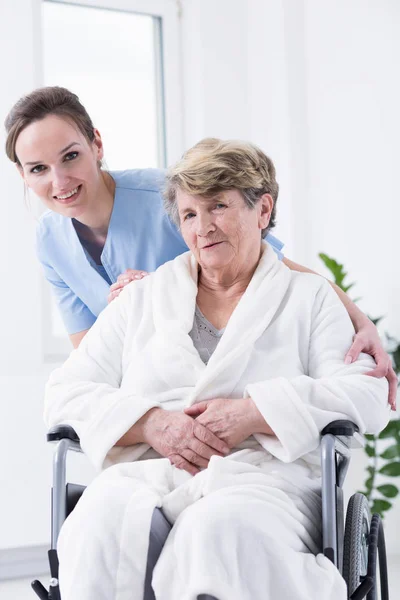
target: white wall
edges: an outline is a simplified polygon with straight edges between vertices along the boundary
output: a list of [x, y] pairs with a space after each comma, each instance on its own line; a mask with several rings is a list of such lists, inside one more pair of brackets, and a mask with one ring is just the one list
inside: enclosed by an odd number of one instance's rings
[[[316, 255], [322, 251], [345, 263], [352, 280], [359, 282], [353, 293], [363, 297], [361, 306], [373, 316], [388, 315], [384, 326], [400, 337], [400, 318], [396, 309], [400, 302], [400, 280], [397, 269], [398, 227], [400, 220], [397, 179], [400, 131], [400, 79], [398, 73], [400, 58], [400, 4], [394, 0], [338, 0], [331, 2], [316, 0], [185, 0], [184, 9], [183, 49], [184, 65], [185, 146], [189, 146], [205, 136], [249, 139], [259, 144], [275, 162], [281, 189], [278, 205], [277, 234], [285, 241], [287, 256], [321, 272], [325, 270]], [[400, 500], [396, 500], [396, 507], [387, 518], [388, 546], [391, 553], [400, 553], [397, 532], [400, 525]], [[364, 456], [356, 452], [347, 487], [348, 493], [363, 486]]]
[[311, 1], [305, 2], [307, 121], [309, 125], [307, 142], [309, 174], [309, 185], [306, 209], [314, 224], [303, 258], [310, 263], [316, 250], [323, 249], [345, 261], [352, 275], [358, 282], [356, 292], [363, 297], [363, 306], [375, 316], [387, 313], [390, 329], [400, 337], [400, 320], [396, 311], [400, 298], [400, 288], [396, 256], [398, 248], [397, 229], [400, 218], [397, 178], [399, 157], [400, 114], [398, 110], [400, 99], [400, 81], [398, 70], [400, 55], [400, 4], [391, 0], [318, 2]]
[[[34, 223], [24, 204], [22, 182], [4, 153], [0, 151], [0, 170], [2, 177], [2, 217], [0, 221], [1, 288], [1, 321], [2, 343], [0, 347], [0, 391], [1, 419], [0, 454], [2, 461], [0, 472], [2, 494], [0, 500], [0, 548], [34, 543], [46, 537], [46, 527], [42, 506], [49, 494], [41, 488], [47, 484], [46, 471], [48, 466], [43, 458], [44, 446], [44, 434], [41, 416], [42, 392], [46, 374], [46, 368], [42, 360], [41, 337], [41, 283], [38, 266], [33, 253], [34, 235]], [[36, 85], [37, 75], [34, 67], [32, 25], [32, 3], [28, 0], [17, 0], [13, 2], [2, 3], [0, 25], [0, 45], [2, 92], [0, 96], [0, 112], [2, 120], [16, 99]], [[4, 147], [4, 136], [1, 130], [0, 145]]]
[[[321, 2], [314, 0], [183, 0], [182, 38], [185, 148], [206, 136], [236, 137], [255, 140], [275, 161], [281, 186], [277, 232], [286, 243], [287, 255], [314, 268], [320, 266], [315, 255], [322, 250], [344, 261], [359, 284], [357, 290], [364, 298], [364, 307], [374, 314], [388, 313], [390, 328], [400, 336], [400, 320], [395, 309], [400, 300], [400, 286], [394, 258], [397, 249], [396, 228], [400, 218], [395, 177], [399, 153], [399, 85], [398, 81], [400, 6], [395, 0]], [[34, 224], [22, 201], [22, 184], [4, 155], [0, 153], [3, 196], [0, 243], [2, 259], [1, 329], [4, 342], [0, 349], [1, 454], [3, 462], [0, 472], [2, 493], [0, 499], [0, 548], [47, 543], [50, 470], [50, 451], [44, 443], [42, 420], [42, 389], [51, 365], [44, 363], [42, 344], [42, 279], [33, 251]], [[40, 0], [10, 0], [1, 4], [0, 39], [2, 90], [0, 97], [0, 113], [4, 116], [17, 98], [40, 82], [36, 58], [38, 50], [32, 10]], [[398, 504], [388, 520], [391, 552], [399, 551], [394, 533], [400, 521]], [[352, 479], [355, 485], [360, 474], [355, 469]], [[73, 471], [82, 472], [76, 464]]]

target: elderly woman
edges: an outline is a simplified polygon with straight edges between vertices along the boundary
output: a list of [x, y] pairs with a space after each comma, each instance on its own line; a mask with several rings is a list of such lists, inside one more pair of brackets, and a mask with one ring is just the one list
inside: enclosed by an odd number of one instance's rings
[[387, 381], [363, 375], [374, 365], [367, 355], [347, 366], [342, 359], [354, 333], [347, 312], [327, 282], [319, 276], [290, 271], [262, 238], [274, 224], [278, 187], [272, 162], [262, 151], [247, 143], [207, 139], [194, 146], [170, 172], [164, 202], [169, 213], [178, 224], [190, 251], [163, 265], [149, 277], [129, 285], [103, 313], [63, 367], [54, 372], [46, 389], [46, 424], [70, 423], [80, 435], [82, 448], [97, 468], [108, 467], [87, 489], [72, 515], [66, 521], [59, 537], [60, 583], [63, 600], [135, 600], [143, 597], [151, 522], [159, 508], [173, 525], [154, 570], [152, 584], [157, 600], [194, 600], [207, 593], [221, 600], [247, 600], [346, 599], [345, 585], [334, 565], [318, 552], [320, 547], [319, 444], [321, 430], [332, 420], [344, 418], [356, 422], [362, 432], [378, 432], [388, 422]]

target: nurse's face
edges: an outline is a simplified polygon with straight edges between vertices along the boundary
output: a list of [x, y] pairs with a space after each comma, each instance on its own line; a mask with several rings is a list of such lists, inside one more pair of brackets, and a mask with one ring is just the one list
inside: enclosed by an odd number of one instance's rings
[[103, 148], [99, 133], [94, 129], [95, 139], [92, 143], [82, 134], [74, 123], [68, 119], [53, 115], [49, 115], [43, 119], [32, 123], [23, 130], [18, 137], [16, 144], [16, 153], [20, 163], [19, 170], [24, 179], [27, 186], [42, 200], [46, 207], [65, 216], [77, 218], [95, 207], [97, 192], [101, 183], [101, 177], [99, 163], [103, 155]]

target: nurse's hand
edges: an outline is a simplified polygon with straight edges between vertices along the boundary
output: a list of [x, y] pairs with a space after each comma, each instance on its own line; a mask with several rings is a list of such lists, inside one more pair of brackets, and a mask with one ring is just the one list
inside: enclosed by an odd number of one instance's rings
[[274, 435], [274, 433], [267, 423], [251, 398], [239, 399], [231, 399], [218, 398], [197, 403], [185, 409], [185, 413], [195, 418], [197, 422], [201, 424], [223, 441], [231, 448], [235, 448], [242, 442], [255, 433], [263, 433], [269, 435]]
[[139, 270], [127, 269], [125, 272], [119, 275], [116, 282], [110, 286], [110, 290], [109, 294], [107, 298], [107, 302], [109, 303], [118, 296], [126, 285], [132, 281], [141, 279], [149, 274], [148, 272]]
[[229, 451], [229, 447], [215, 435], [199, 422], [181, 412], [171, 412], [156, 408], [150, 410], [143, 426], [143, 440], [178, 468], [183, 469], [193, 475], [198, 473], [200, 467], [206, 468], [212, 455], [225, 456]]
[[353, 343], [346, 355], [345, 360], [345, 364], [349, 364], [357, 360], [361, 352], [371, 355], [375, 359], [376, 367], [373, 369], [365, 374], [377, 378], [385, 377], [388, 381], [389, 385], [389, 396], [388, 400], [392, 410], [396, 411], [396, 399], [398, 384], [398, 379], [393, 367], [391, 358], [382, 345], [377, 328], [366, 316], [361, 323], [356, 328], [356, 334], [353, 339]]

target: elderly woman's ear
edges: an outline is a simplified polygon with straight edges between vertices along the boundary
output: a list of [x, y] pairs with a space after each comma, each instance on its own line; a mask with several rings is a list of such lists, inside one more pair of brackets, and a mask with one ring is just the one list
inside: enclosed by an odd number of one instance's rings
[[270, 220], [272, 211], [274, 206], [274, 202], [272, 196], [267, 193], [261, 196], [258, 204], [259, 214], [259, 226], [261, 230], [262, 230], [268, 227]]

